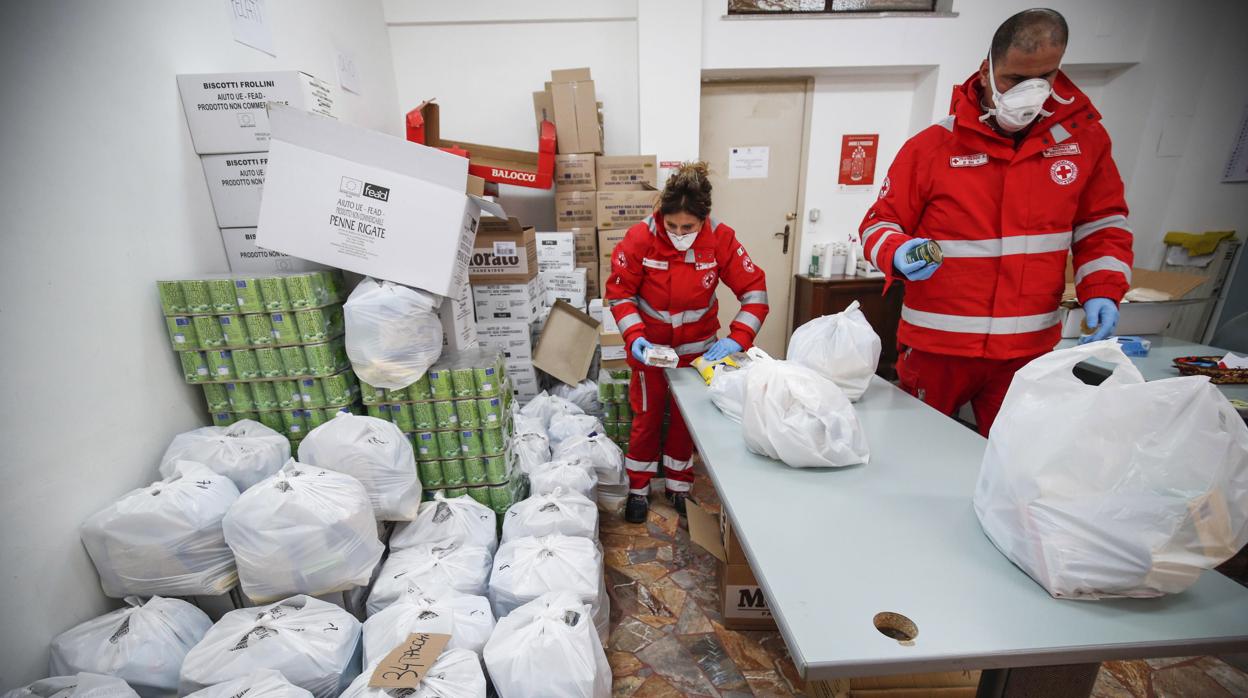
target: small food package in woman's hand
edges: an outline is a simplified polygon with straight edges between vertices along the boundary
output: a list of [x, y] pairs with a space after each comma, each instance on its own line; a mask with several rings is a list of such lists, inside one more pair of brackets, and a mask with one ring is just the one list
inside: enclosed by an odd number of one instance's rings
[[653, 344], [645, 348], [643, 355], [645, 365], [663, 368], [673, 368], [678, 365], [679, 357], [671, 346]]

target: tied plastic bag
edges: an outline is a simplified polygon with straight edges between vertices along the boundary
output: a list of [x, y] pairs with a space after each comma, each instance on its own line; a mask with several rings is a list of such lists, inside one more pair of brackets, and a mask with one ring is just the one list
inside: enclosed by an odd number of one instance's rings
[[436, 314], [441, 299], [425, 292], [390, 282], [365, 277], [354, 289], [343, 306], [346, 335], [346, 350], [357, 377], [373, 386], [390, 389], [401, 389], [416, 382], [441, 355], [443, 335], [441, 322]]
[[518, 538], [504, 543], [496, 556], [489, 584], [489, 596], [497, 618], [502, 619], [518, 607], [548, 592], [561, 591], [572, 593], [584, 603], [590, 604], [592, 619], [602, 642], [606, 642], [610, 608], [604, 577], [602, 552], [596, 541], [583, 537], [551, 536]]
[[574, 594], [552, 591], [530, 601], [499, 621], [497, 629], [484, 650], [484, 660], [496, 690], [508, 698], [608, 698], [612, 691], [612, 674], [600, 639], [590, 622], [588, 606]]
[[598, 398], [598, 386], [595, 381], [586, 379], [574, 386], [560, 383], [551, 388], [550, 393], [555, 396], [565, 399], [579, 407], [587, 414], [601, 414], [602, 408]]
[[430, 594], [414, 587], [407, 590], [391, 605], [368, 618], [363, 627], [364, 664], [377, 662], [412, 633], [429, 633], [446, 634], [452, 636], [446, 649], [465, 649], [481, 653], [495, 626], [495, 621], [488, 598], [463, 594], [445, 587]]
[[197, 698], [270, 698], [311, 698], [312, 694], [308, 690], [290, 683], [280, 671], [269, 669], [256, 669], [249, 674], [202, 689], [188, 695]]
[[[976, 512], [988, 537], [1010, 559], [1055, 597], [1063, 598], [1151, 597], [1180, 592], [1194, 584], [1202, 571], [1222, 563], [1248, 543], [1248, 428], [1219, 390], [1202, 377], [1184, 377], [1146, 382], [1113, 339], [1049, 353], [1017, 371], [991, 432], [974, 498]], [[1074, 366], [1092, 358], [1114, 365], [1114, 373], [1099, 386], [1086, 385], [1072, 374]]]
[[109, 675], [122, 679], [143, 697], [162, 696], [178, 691], [179, 671], [188, 653], [206, 634], [213, 623], [203, 611], [184, 601], [154, 596], [143, 604], [136, 596], [125, 599], [128, 606], [87, 621], [60, 634], [52, 640], [49, 673], [57, 676], [86, 672]]
[[740, 367], [725, 363], [715, 364], [712, 369], [712, 375], [708, 383], [708, 394], [713, 404], [726, 416], [734, 422], [741, 423], [744, 406], [746, 379], [749, 370], [757, 360], [772, 360], [761, 348], [752, 347], [746, 355], [751, 359]]
[[486, 680], [481, 665], [481, 659], [472, 651], [461, 649], [447, 649], [439, 656], [415, 689], [394, 689], [372, 688], [368, 683], [379, 662], [371, 665], [342, 693], [341, 698], [486, 698]]
[[259, 669], [275, 669], [291, 683], [306, 690], [317, 698], [335, 698], [360, 671], [359, 651], [361, 624], [348, 612], [332, 604], [304, 595], [297, 595], [268, 606], [234, 610], [224, 615], [188, 654], [181, 670], [181, 695], [224, 682], [250, 676]]
[[267, 602], [294, 594], [320, 595], [367, 585], [383, 551], [367, 492], [357, 479], [335, 471], [307, 466], [291, 460], [276, 474], [243, 493], [222, 522], [226, 541], [235, 555], [243, 591], [254, 601]]
[[164, 595], [173, 596], [218, 595], [227, 593], [239, 580], [234, 557], [224, 539], [222, 521], [230, 507], [239, 497], [238, 489], [229, 478], [192, 461], [176, 461], [170, 476], [149, 486], [131, 491], [85, 521], [80, 530], [82, 541], [98, 571], [104, 593], [111, 597]]
[[177, 435], [170, 444], [162, 458], [159, 471], [163, 478], [174, 474], [176, 461], [187, 460], [201, 463], [213, 471], [230, 478], [241, 492], [276, 472], [290, 457], [290, 442], [284, 435], [256, 421], [244, 419], [225, 427], [202, 427]]
[[520, 470], [527, 472], [536, 466], [551, 460], [551, 453], [548, 439], [544, 434], [530, 433], [518, 433], [510, 440], [510, 449], [513, 453]]
[[411, 521], [416, 515], [421, 500], [422, 486], [417, 473], [411, 442], [395, 424], [373, 417], [340, 413], [332, 419], [309, 432], [299, 446], [299, 462], [344, 473], [358, 479], [367, 491], [376, 519], [384, 521]]
[[0, 694], [0, 698], [137, 698], [138, 694], [123, 680], [115, 677], [87, 672], [80, 672], [71, 676], [53, 676]]
[[578, 457], [573, 457], [540, 464], [531, 468], [528, 472], [531, 496], [550, 493], [558, 489], [578, 492], [588, 499], [595, 500], [597, 488], [597, 473], [592, 461]]
[[561, 441], [554, 451], [553, 458], [557, 460], [584, 459], [593, 462], [600, 491], [603, 486], [627, 484], [627, 476], [624, 466], [624, 456], [622, 450], [603, 432], [588, 436], [574, 436]]
[[502, 539], [504, 543], [522, 537], [538, 537], [556, 534], [596, 539], [598, 532], [598, 513], [596, 504], [579, 493], [556, 488], [552, 493], [534, 495], [513, 505], [504, 517]]
[[544, 428], [549, 429], [553, 418], [557, 415], [568, 415], [583, 414], [584, 410], [570, 401], [557, 396], [550, 395], [546, 391], [542, 391], [521, 408], [520, 415], [538, 419]]
[[548, 431], [552, 449], [557, 449], [561, 441], [580, 436], [587, 436], [604, 433], [604, 428], [600, 421], [594, 416], [585, 414], [556, 414], [551, 417]]
[[742, 417], [742, 431], [748, 450], [779, 460], [793, 467], [840, 467], [869, 462], [868, 443], [853, 407], [844, 393], [836, 384], [809, 368], [787, 361], [771, 360], [752, 354], [756, 359], [746, 378], [746, 397]]
[[793, 331], [786, 355], [787, 360], [806, 366], [832, 381], [841, 388], [851, 401], [858, 401], [867, 390], [878, 365], [882, 347], [880, 339], [860, 309], [858, 301], [854, 301], [841, 313], [814, 318]]
[[493, 510], [469, 497], [447, 498], [439, 491], [433, 501], [421, 503], [418, 515], [414, 521], [397, 526], [390, 538], [390, 549], [394, 551], [428, 543], [451, 543], [459, 545], [485, 547], [491, 555], [497, 550], [497, 515]]
[[482, 546], [442, 542], [420, 544], [392, 552], [384, 563], [367, 601], [367, 612], [371, 616], [395, 602], [411, 587], [426, 592], [445, 587], [468, 595], [485, 596], [491, 571], [492, 556], [489, 550]]

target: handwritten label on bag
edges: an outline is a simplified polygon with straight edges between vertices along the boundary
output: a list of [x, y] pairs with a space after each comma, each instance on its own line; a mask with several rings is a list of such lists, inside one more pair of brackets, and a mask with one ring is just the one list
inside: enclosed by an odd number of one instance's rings
[[412, 633], [401, 643], [385, 656], [377, 666], [370, 678], [368, 685], [374, 688], [400, 688], [415, 689], [439, 657], [451, 638], [449, 634]]

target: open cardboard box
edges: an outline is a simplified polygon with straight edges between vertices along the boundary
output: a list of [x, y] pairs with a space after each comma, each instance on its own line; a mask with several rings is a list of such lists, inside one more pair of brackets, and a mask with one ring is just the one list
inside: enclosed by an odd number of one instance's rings
[[473, 252], [470, 264], [469, 281], [474, 284], [514, 284], [525, 283], [537, 276], [539, 269], [535, 228], [521, 225], [516, 217], [502, 218], [488, 218], [481, 220], [473, 246]]
[[469, 173], [487, 181], [541, 189], [551, 189], [554, 177], [556, 141], [554, 125], [546, 122], [541, 126], [537, 153], [444, 139], [440, 133], [439, 106], [431, 100], [422, 103], [406, 115], [407, 140], [434, 147], [469, 159]]
[[721, 562], [720, 589], [721, 605], [720, 610], [725, 628], [736, 630], [760, 630], [775, 629], [776, 625], [765, 596], [751, 569], [739, 542], [733, 534], [729, 517], [725, 513], [717, 515], [704, 509], [694, 502], [687, 502], [690, 539]]
[[[1200, 302], [1202, 299], [1185, 297], [1208, 280], [1206, 276], [1133, 268], [1131, 290], [1149, 289], [1168, 294], [1172, 300], [1164, 301], [1141, 301], [1125, 302], [1120, 305], [1120, 316], [1118, 325], [1115, 331], [1117, 335], [1150, 335], [1161, 334], [1166, 328], [1175, 310], [1184, 305]], [[1077, 303], [1073, 268], [1068, 264], [1066, 278], [1066, 287], [1063, 297], [1061, 326], [1063, 338], [1077, 338], [1081, 336], [1081, 325], [1086, 315]]]
[[574, 386], [587, 378], [593, 360], [600, 323], [563, 300], [557, 300], [551, 308], [537, 346], [533, 353], [532, 365], [566, 384]]

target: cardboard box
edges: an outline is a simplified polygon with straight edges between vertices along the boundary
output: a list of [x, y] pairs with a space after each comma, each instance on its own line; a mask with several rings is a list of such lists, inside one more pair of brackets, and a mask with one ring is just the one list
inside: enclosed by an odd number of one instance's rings
[[564, 232], [576, 229], [592, 229], [596, 227], [598, 206], [596, 192], [564, 191], [556, 191], [555, 196], [556, 226], [558, 231]]
[[267, 150], [271, 134], [271, 129], [267, 109], [268, 103], [277, 102], [297, 110], [334, 117], [334, 100], [329, 84], [305, 73], [294, 71], [269, 72], [184, 74], [176, 76], [179, 91], [196, 153], [201, 155], [229, 153], [251, 153]]
[[603, 149], [603, 138], [594, 86], [589, 68], [552, 70], [549, 90], [555, 116], [555, 123], [559, 153], [601, 153]]
[[562, 301], [582, 311], [586, 310], [587, 298], [586, 294], [587, 278], [586, 269], [582, 268], [577, 269], [544, 271], [540, 273], [544, 290], [544, 304], [553, 308], [557, 301]]
[[981, 672], [975, 671], [947, 672], [829, 680], [806, 682], [805, 694], [816, 698], [975, 698]]
[[776, 625], [763, 591], [751, 569], [740, 545], [732, 533], [730, 521], [726, 515], [711, 513], [696, 504], [689, 504], [687, 508], [691, 540], [721, 561], [720, 572], [721, 612], [724, 627], [731, 629], [774, 629]]
[[[623, 337], [617, 332], [607, 332], [605, 326], [600, 330], [599, 337], [599, 345], [603, 362], [609, 362], [626, 361], [626, 349]], [[607, 313], [604, 309], [604, 321]]]
[[220, 232], [225, 249], [230, 272], [256, 272], [260, 273], [308, 271], [326, 269], [325, 265], [258, 247], [255, 242], [257, 228], [222, 228]]
[[626, 236], [627, 228], [621, 229], [600, 229], [598, 232], [598, 249], [600, 253], [599, 262], [606, 265], [609, 272], [609, 267], [612, 259], [615, 246]]
[[579, 154], [560, 154], [555, 157], [555, 164], [554, 185], [557, 190], [564, 191], [595, 191], [598, 187], [596, 183], [596, 156], [590, 152]]
[[536, 236], [537, 255], [539, 272], [576, 269], [577, 265], [575, 242], [575, 235], [571, 232], [538, 232]]
[[481, 220], [473, 245], [469, 273], [469, 281], [474, 284], [485, 283], [524, 283], [535, 277], [539, 271], [536, 235], [533, 227], [522, 227], [515, 217], [505, 219], [485, 218]]
[[555, 116], [553, 102], [553, 96], [550, 91], [544, 89], [532, 93], [534, 108], [535, 120], [538, 132], [540, 133], [543, 127], [543, 122], [554, 124], [555, 120]]
[[555, 166], [555, 134], [553, 125], [539, 125], [538, 152], [516, 150], [454, 140], [441, 136], [439, 104], [427, 100], [406, 114], [406, 134], [409, 141], [434, 147], [469, 159], [469, 172], [487, 181], [541, 189], [551, 189]]
[[598, 190], [631, 190], [638, 191], [658, 188], [657, 176], [657, 158], [653, 155], [637, 155], [635, 156], [601, 156], [596, 159], [596, 177]]
[[222, 228], [255, 228], [258, 223], [262, 191], [268, 158], [268, 152], [218, 155], [207, 155], [200, 158], [218, 226]]
[[473, 284], [472, 288], [476, 318], [479, 323], [491, 320], [498, 320], [531, 322], [538, 318], [543, 298], [540, 277], [535, 277], [524, 283], [498, 284]]
[[[626, 229], [641, 221], [653, 212], [659, 195], [658, 191], [646, 190], [640, 191], [620, 190], [600, 191], [597, 194], [596, 225], [601, 229]], [[600, 241], [600, 252], [602, 246]]]
[[575, 386], [588, 376], [595, 349], [595, 340], [599, 331], [599, 324], [585, 313], [560, 300], [553, 303], [532, 360], [532, 365], [566, 384]]
[[[1132, 292], [1146, 289], [1166, 294], [1173, 300], [1123, 302], [1119, 307], [1120, 317], [1115, 333], [1120, 336], [1129, 335], [1161, 334], [1166, 328], [1176, 310], [1185, 305], [1199, 303], [1200, 299], [1186, 299], [1188, 295], [1208, 281], [1207, 276], [1133, 268], [1131, 285], [1127, 295], [1129, 300]], [[1068, 300], [1062, 310], [1062, 338], [1076, 338], [1081, 336], [1081, 324], [1086, 314], [1073, 300], [1076, 296], [1072, 268], [1068, 264], [1067, 273], [1067, 287], [1063, 297]]]
[[602, 307], [602, 322], [604, 334], [620, 334], [619, 328], [614, 315], [611, 311], [610, 306], [603, 299], [595, 299], [595, 303], [600, 303]]
[[571, 232], [574, 236], [575, 258], [576, 266], [587, 266], [598, 259], [598, 247], [597, 232], [595, 228], [573, 228], [564, 232]]
[[466, 279], [482, 209], [504, 219], [505, 212], [494, 202], [466, 195], [467, 161], [441, 151], [277, 105], [269, 113], [273, 132], [256, 244], [260, 246], [365, 275], [423, 289], [441, 296], [454, 295]]
[[582, 267], [586, 273], [586, 295], [587, 299], [601, 297], [602, 293], [600, 282], [600, 269], [598, 263], [591, 262]]
[[438, 312], [443, 328], [443, 347], [454, 351], [468, 349], [478, 345], [478, 334], [475, 319], [475, 310], [471, 287], [465, 283], [454, 296], [444, 298]]
[[481, 346], [500, 349], [507, 361], [531, 361], [533, 354], [535, 328], [533, 323], [522, 321], [503, 321], [484, 321], [477, 323], [478, 340]]

